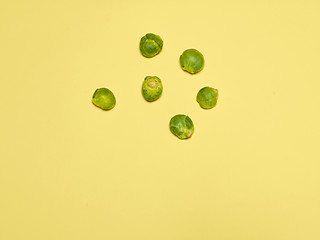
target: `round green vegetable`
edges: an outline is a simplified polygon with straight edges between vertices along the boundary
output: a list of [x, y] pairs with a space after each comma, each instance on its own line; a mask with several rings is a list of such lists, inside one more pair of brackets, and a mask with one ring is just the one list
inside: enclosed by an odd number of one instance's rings
[[215, 107], [217, 103], [218, 95], [218, 90], [210, 87], [202, 87], [204, 88], [200, 89], [197, 95], [196, 99], [200, 106], [201, 107], [205, 109], [209, 109]]
[[194, 131], [194, 126], [192, 120], [187, 116], [182, 114], [178, 114], [171, 118], [169, 126], [172, 133], [180, 139], [186, 139], [191, 137]]
[[150, 58], [158, 54], [162, 49], [163, 45], [163, 41], [160, 36], [156, 35], [152, 33], [149, 33], [147, 34], [141, 38], [140, 43], [140, 50], [142, 55], [148, 58]]
[[162, 94], [163, 88], [161, 81], [157, 76], [146, 76], [144, 80], [142, 86], [142, 94], [146, 101], [151, 102], [156, 100], [160, 98], [161, 94]]
[[109, 89], [105, 88], [99, 88], [98, 90], [97, 88], [93, 95], [92, 99], [92, 103], [98, 107], [104, 110], [108, 110], [112, 109], [115, 105], [116, 104], [116, 100], [114, 95]]
[[194, 49], [186, 49], [180, 57], [180, 64], [182, 69], [192, 74], [198, 73], [199, 72], [203, 69], [204, 63], [204, 58], [203, 56], [198, 50]]

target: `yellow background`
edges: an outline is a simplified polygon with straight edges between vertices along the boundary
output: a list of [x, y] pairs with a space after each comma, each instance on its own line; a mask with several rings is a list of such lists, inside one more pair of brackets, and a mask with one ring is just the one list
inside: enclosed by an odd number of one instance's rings
[[[194, 1], [123, 1], [119, 0], [61, 1], [16, 1], [3, 0], [0, 4], [0, 103], [1, 107], [0, 164], [0, 240], [80, 240], [84, 239], [137, 240], [320, 240], [320, 196], [319, 111], [320, 1]], [[170, 118], [177, 113], [189, 114], [195, 125], [195, 132], [191, 139], [183, 142], [172, 135], [168, 127]], [[188, 48], [195, 48], [202, 52], [206, 62], [203, 71], [196, 75], [190, 75], [180, 69], [178, 60], [181, 53]], [[149, 31], [158, 34], [165, 40], [163, 50], [158, 56], [148, 59], [141, 56], [138, 47], [140, 38]], [[143, 78], [148, 75], [156, 75], [162, 79], [164, 90], [162, 97], [154, 103], [145, 102], [140, 91]], [[118, 103], [113, 110], [105, 112], [92, 105], [91, 96], [98, 87], [107, 87], [114, 92]], [[219, 99], [216, 108], [206, 111], [200, 108], [195, 100], [198, 91], [203, 85], [219, 89]]]

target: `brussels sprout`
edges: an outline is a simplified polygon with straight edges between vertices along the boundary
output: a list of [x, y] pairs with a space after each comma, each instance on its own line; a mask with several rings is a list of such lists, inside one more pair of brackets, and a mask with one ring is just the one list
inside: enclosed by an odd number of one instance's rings
[[149, 33], [147, 34], [141, 38], [140, 43], [140, 50], [142, 55], [148, 58], [150, 58], [156, 55], [162, 50], [163, 45], [163, 41], [159, 36], [152, 33]]
[[180, 57], [180, 62], [181, 68], [185, 71], [190, 72], [188, 73], [194, 74], [201, 71], [203, 69], [204, 63], [204, 58], [203, 56], [198, 50], [194, 49], [186, 49]]
[[151, 102], [156, 100], [160, 98], [161, 94], [162, 94], [163, 88], [161, 81], [157, 76], [146, 76], [144, 80], [142, 86], [142, 94], [146, 101]]
[[192, 120], [187, 116], [182, 114], [178, 114], [171, 118], [169, 126], [172, 133], [176, 136], [181, 139], [185, 139], [190, 138], [194, 131], [194, 126]]
[[93, 95], [92, 99], [92, 103], [98, 107], [104, 110], [108, 110], [112, 109], [115, 105], [116, 104], [116, 100], [114, 95], [109, 89], [105, 88], [99, 88], [98, 90], [97, 88]]
[[215, 107], [217, 103], [218, 95], [218, 90], [210, 87], [202, 87], [204, 88], [200, 89], [197, 95], [196, 99], [200, 106], [201, 107], [205, 109], [209, 109]]

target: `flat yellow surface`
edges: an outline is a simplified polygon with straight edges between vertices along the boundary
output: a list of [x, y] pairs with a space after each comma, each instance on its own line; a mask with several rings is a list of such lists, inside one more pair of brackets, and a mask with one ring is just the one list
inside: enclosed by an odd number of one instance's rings
[[[298, 1], [214, 1], [196, 0], [172, 1], [74, 0], [70, 1], [4, 0], [0, 3], [0, 194], [0, 240], [320, 240], [320, 156], [319, 152], [320, 126], [320, 76], [319, 72], [320, 40], [320, 2], [316, 0]], [[190, 75], [179, 68], [179, 56], [186, 48], [195, 48], [202, 52], [206, 62], [203, 71], [196, 75]], [[195, 132], [191, 139], [182, 141], [171, 134], [168, 126], [170, 118], [179, 113], [189, 115], [194, 122]], [[140, 37], [149, 32], [159, 34], [164, 40], [163, 51], [157, 56], [148, 60], [141, 55], [138, 48]], [[155, 103], [147, 103], [141, 96], [141, 84], [146, 75], [160, 76], [164, 86], [163, 96]], [[113, 91], [118, 101], [112, 111], [102, 111], [91, 103], [92, 92], [101, 87], [106, 87]], [[200, 108], [195, 100], [198, 89], [209, 86], [219, 89], [219, 99], [216, 108], [207, 111]]]

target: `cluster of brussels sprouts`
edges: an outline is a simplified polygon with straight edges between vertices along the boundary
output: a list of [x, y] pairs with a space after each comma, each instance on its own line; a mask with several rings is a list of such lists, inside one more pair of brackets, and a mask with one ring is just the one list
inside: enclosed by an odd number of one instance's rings
[[[204, 57], [197, 49], [186, 49], [180, 57], [180, 65], [183, 70], [191, 74], [199, 73], [204, 67]], [[171, 132], [180, 139], [186, 139], [191, 137], [194, 131], [194, 125], [190, 117], [183, 114], [178, 114], [171, 118], [169, 125]], [[150, 58], [155, 56], [160, 53], [163, 47], [163, 41], [160, 36], [152, 33], [149, 33], [141, 38], [139, 46], [141, 54], [145, 57]], [[163, 86], [159, 77], [155, 76], [146, 76], [142, 84], [142, 95], [146, 101], [151, 102], [158, 100], [163, 92]], [[92, 99], [92, 103], [103, 110], [109, 110], [113, 108], [117, 102], [113, 92], [106, 88], [98, 88], [94, 93]], [[196, 97], [196, 100], [202, 109], [210, 109], [216, 106], [218, 97], [218, 90], [208, 86], [200, 89]]]

